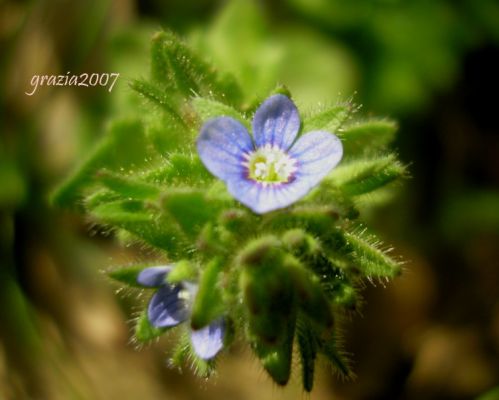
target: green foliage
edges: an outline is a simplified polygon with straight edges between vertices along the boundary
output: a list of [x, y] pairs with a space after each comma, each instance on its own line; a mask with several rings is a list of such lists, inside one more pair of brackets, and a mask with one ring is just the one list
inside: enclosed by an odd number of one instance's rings
[[203, 166], [198, 157], [191, 154], [173, 152], [169, 154], [164, 163], [153, 169], [146, 171], [143, 176], [145, 181], [158, 185], [177, 186], [184, 184], [192, 185], [196, 183], [201, 184], [212, 181], [212, 177]]
[[176, 108], [175, 104], [168, 95], [168, 92], [164, 91], [163, 88], [155, 86], [151, 83], [147, 81], [135, 80], [130, 83], [130, 87], [135, 91], [141, 95], [151, 103], [151, 104], [156, 106], [160, 109], [165, 112], [176, 122], [182, 125], [186, 124], [185, 123], [182, 117]]
[[392, 278], [398, 276], [401, 272], [401, 267], [399, 262], [388, 256], [388, 250], [383, 250], [380, 242], [376, 237], [363, 230], [358, 232], [342, 232], [347, 243], [347, 247], [352, 251], [347, 255], [361, 270], [364, 276], [369, 277], [383, 277]]
[[222, 294], [219, 280], [220, 280], [223, 265], [220, 260], [212, 260], [206, 267], [199, 281], [199, 287], [193, 306], [191, 321], [191, 327], [196, 330], [203, 328], [218, 317], [223, 314], [224, 310], [222, 300]]
[[57, 189], [53, 196], [53, 201], [56, 205], [63, 206], [75, 205], [81, 197], [83, 190], [94, 183], [94, 175], [99, 169], [106, 168], [111, 171], [123, 171], [143, 165], [148, 156], [148, 145], [144, 133], [143, 127], [139, 120], [135, 119], [114, 121], [110, 126], [107, 134], [70, 178]]
[[349, 363], [347, 359], [343, 353], [338, 349], [339, 344], [336, 338], [331, 336], [320, 339], [318, 347], [318, 351], [327, 358], [330, 362], [335, 371], [342, 377], [346, 379], [354, 377], [350, 368]]
[[290, 262], [289, 270], [293, 281], [294, 287], [298, 302], [299, 309], [312, 321], [325, 329], [333, 327], [334, 318], [332, 312], [331, 306], [325, 294], [322, 286], [317, 275], [313, 274], [305, 269], [299, 262]]
[[311, 391], [313, 387], [315, 368], [315, 363], [317, 355], [317, 349], [318, 345], [316, 336], [312, 328], [305, 319], [300, 318], [297, 322], [297, 339], [301, 361], [302, 369], [302, 377], [303, 387], [307, 392]]
[[195, 236], [206, 223], [218, 216], [221, 206], [215, 199], [211, 200], [207, 198], [206, 194], [199, 190], [194, 189], [178, 188], [180, 189], [169, 190], [163, 193], [161, 201], [162, 208], [175, 220], [185, 234], [190, 237]]
[[257, 340], [253, 342], [253, 348], [255, 353], [260, 359], [264, 368], [278, 385], [284, 385], [288, 382], [291, 372], [292, 351], [295, 325], [294, 314], [288, 316], [287, 324], [283, 328], [280, 340], [271, 343]]
[[183, 281], [188, 281], [195, 280], [197, 276], [197, 268], [193, 264], [193, 263], [188, 260], [180, 260], [175, 263], [174, 267], [167, 276], [167, 282], [173, 284], [179, 283]]
[[180, 367], [189, 364], [195, 375], [202, 378], [207, 378], [214, 372], [215, 364], [213, 360], [204, 360], [198, 357], [193, 350], [188, 334], [184, 331], [180, 336], [170, 361], [172, 365]]
[[147, 316], [147, 312], [143, 311], [137, 319], [135, 327], [134, 337], [137, 341], [141, 343], [145, 343], [150, 341], [160, 336], [166, 332], [167, 328], [157, 328], [151, 325]]
[[96, 179], [109, 189], [122, 197], [140, 200], [153, 199], [157, 197], [160, 192], [160, 188], [144, 182], [136, 180], [132, 178], [121, 176], [104, 170], [97, 173]]
[[[348, 377], [352, 374], [341, 352], [337, 334], [342, 317], [360, 306], [359, 290], [365, 280], [396, 277], [400, 272], [400, 263], [389, 255], [376, 237], [359, 229], [357, 198], [393, 187], [392, 183], [407, 176], [406, 169], [387, 148], [394, 135], [396, 123], [380, 119], [355, 121], [356, 107], [347, 101], [306, 113], [301, 131], [324, 130], [338, 134], [344, 143], [345, 160], [304, 199], [293, 206], [260, 216], [254, 214], [231, 197], [223, 184], [208, 173], [196, 153], [195, 140], [201, 124], [208, 119], [224, 115], [237, 119], [250, 128], [251, 115], [261, 97], [269, 93], [288, 91], [285, 86], [275, 84], [275, 54], [266, 54], [263, 39], [264, 24], [249, 2], [232, 2], [206, 37], [209, 47], [219, 43], [226, 59], [217, 53], [213, 55], [228, 71], [218, 71], [194, 50], [200, 43], [191, 46], [169, 32], [159, 32], [152, 39], [150, 78], [133, 80], [130, 85], [140, 99], [138, 109], [130, 117], [112, 122], [106, 134], [79, 168], [54, 192], [53, 201], [60, 206], [78, 207], [94, 222], [117, 234], [117, 238], [159, 251], [173, 267], [167, 278], [166, 285], [188, 281], [197, 283], [198, 290], [191, 305], [190, 320], [183, 331], [202, 328], [221, 316], [229, 328], [224, 343], [229, 344], [231, 337], [241, 337], [248, 342], [270, 376], [280, 385], [288, 383], [293, 363], [293, 348], [297, 347], [302, 367], [303, 387], [308, 391], [312, 390], [316, 359], [321, 353], [341, 375]], [[172, 360], [175, 365], [191, 364], [199, 375], [206, 376], [213, 372], [214, 362], [199, 359], [193, 350], [187, 333], [179, 335]], [[135, 339], [145, 343], [166, 331], [152, 326], [144, 310], [136, 322]], [[109, 276], [121, 284], [137, 287], [137, 275], [145, 266], [138, 265], [110, 271]], [[230, 52], [243, 42], [249, 46], [236, 56]], [[248, 64], [255, 53], [259, 54], [258, 63]], [[240, 24], [232, 17], [247, 14]]]
[[244, 299], [248, 324], [248, 331], [257, 343], [264, 342], [271, 345], [285, 340], [285, 333], [288, 329], [289, 315], [295, 313], [295, 293], [289, 271], [289, 260], [286, 254], [280, 247], [279, 241], [273, 235], [251, 241], [240, 254], [241, 262], [243, 269], [240, 279], [240, 286]]
[[142, 287], [137, 283], [137, 278], [139, 274], [146, 266], [140, 265], [132, 265], [134, 266], [124, 267], [109, 271], [108, 274], [109, 277], [117, 281], [125, 284], [131, 286]]
[[225, 104], [218, 102], [214, 100], [201, 97], [197, 97], [192, 100], [193, 108], [202, 120], [205, 121], [211, 118], [222, 116], [228, 116], [236, 119], [240, 121], [248, 128], [250, 127], [250, 123], [240, 112], [233, 108]]
[[342, 127], [342, 136], [345, 152], [355, 152], [374, 153], [390, 144], [394, 138], [397, 128], [397, 124], [391, 120], [385, 119], [373, 119], [359, 122]]
[[352, 108], [351, 104], [345, 103], [347, 104], [340, 104], [327, 108], [304, 119], [303, 126], [303, 131], [306, 132], [318, 130], [323, 130], [335, 133], [337, 133], [346, 120], [351, 116]]
[[370, 158], [365, 159], [361, 158], [346, 162], [334, 170], [329, 179], [347, 196], [357, 196], [375, 191], [384, 187], [390, 183], [404, 177], [406, 170], [404, 166], [398, 162], [394, 155], [390, 154], [389, 155]]

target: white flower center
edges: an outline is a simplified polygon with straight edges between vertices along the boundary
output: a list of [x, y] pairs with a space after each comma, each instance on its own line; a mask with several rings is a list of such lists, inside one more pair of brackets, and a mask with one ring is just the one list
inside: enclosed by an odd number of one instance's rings
[[249, 178], [255, 181], [265, 183], [285, 183], [289, 181], [296, 170], [296, 160], [292, 158], [285, 152], [276, 146], [266, 145], [250, 153], [246, 153], [244, 156], [245, 159], [243, 164], [248, 170], [248, 174]]

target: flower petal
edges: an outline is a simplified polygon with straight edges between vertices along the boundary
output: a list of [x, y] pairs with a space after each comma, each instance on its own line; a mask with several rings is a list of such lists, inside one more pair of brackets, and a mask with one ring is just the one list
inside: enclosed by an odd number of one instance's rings
[[203, 126], [197, 140], [197, 148], [199, 156], [206, 167], [211, 173], [222, 180], [226, 180], [234, 176], [240, 176], [244, 170], [242, 163], [244, 161], [243, 154], [253, 151], [254, 147], [250, 135], [245, 127], [238, 121], [229, 117], [219, 117], [206, 122]]
[[171, 270], [173, 266], [156, 266], [150, 267], [144, 269], [138, 274], [137, 278], [137, 282], [141, 285], [147, 287], [159, 287], [165, 283], [165, 279], [167, 275]]
[[266, 185], [244, 178], [244, 179], [228, 181], [228, 191], [239, 201], [257, 214], [263, 214], [278, 209], [283, 208], [293, 203], [307, 192], [306, 188], [302, 194], [287, 189], [292, 183], [284, 184], [272, 184]]
[[253, 133], [257, 149], [267, 144], [275, 145], [284, 150], [289, 149], [296, 137], [300, 127], [300, 119], [298, 111], [293, 102], [286, 96], [279, 94], [270, 97], [262, 103], [255, 113], [253, 121]]
[[174, 326], [184, 321], [188, 318], [189, 310], [185, 301], [180, 296], [180, 294], [183, 289], [180, 285], [171, 285], [165, 284], [158, 289], [151, 299], [148, 306], [148, 318], [151, 324], [156, 327], [167, 327]]
[[213, 358], [223, 347], [223, 343], [225, 331], [225, 322], [223, 318], [219, 318], [204, 328], [195, 331], [191, 331], [191, 339], [194, 350], [199, 357], [206, 360]]
[[325, 131], [312, 131], [300, 137], [290, 150], [288, 155], [297, 160], [298, 164], [296, 176], [297, 180], [306, 179], [310, 188], [315, 186], [338, 164], [342, 157], [343, 153], [343, 146], [337, 136]]
[[228, 181], [228, 190], [235, 198], [258, 214], [262, 214], [289, 206], [303, 197], [315, 186], [338, 164], [342, 156], [342, 144], [336, 136], [328, 132], [320, 131], [314, 131], [302, 136], [289, 151], [289, 156], [297, 160], [297, 169], [292, 180], [288, 183], [274, 184], [266, 184], [258, 183], [247, 178], [241, 178]]

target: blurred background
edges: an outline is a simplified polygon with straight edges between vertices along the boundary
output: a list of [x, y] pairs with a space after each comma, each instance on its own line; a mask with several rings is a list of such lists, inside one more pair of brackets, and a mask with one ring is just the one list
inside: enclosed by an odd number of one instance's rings
[[[265, 1], [157, 0], [15, 1], [1, 0], [0, 11], [0, 399], [285, 399], [303, 399], [299, 372], [284, 390], [274, 385], [245, 347], [236, 346], [219, 359], [218, 374], [207, 382], [167, 366], [167, 339], [138, 350], [130, 341], [131, 320], [135, 309], [135, 293], [116, 293], [117, 289], [101, 272], [107, 268], [152, 256], [134, 249], [125, 249], [79, 214], [52, 208], [47, 200], [51, 191], [75, 167], [100, 136], [110, 117], [128, 113], [135, 104], [126, 79], [148, 75], [149, 38], [160, 28], [174, 29], [213, 62], [241, 77], [249, 88], [264, 92], [280, 81], [288, 86], [302, 109], [349, 98], [362, 105], [360, 115], [389, 116], [401, 124], [395, 147], [413, 175], [391, 200], [363, 217], [407, 262], [404, 275], [386, 286], [366, 286], [364, 308], [344, 326], [346, 349], [351, 353], [357, 379], [345, 383], [321, 367], [311, 399], [499, 399], [499, 130], [497, 122], [499, 83], [499, 3], [494, 0], [299, 0]], [[41, 87], [30, 97], [32, 75], [55, 75], [70, 73], [115, 72], [122, 74], [111, 93], [101, 87]]]

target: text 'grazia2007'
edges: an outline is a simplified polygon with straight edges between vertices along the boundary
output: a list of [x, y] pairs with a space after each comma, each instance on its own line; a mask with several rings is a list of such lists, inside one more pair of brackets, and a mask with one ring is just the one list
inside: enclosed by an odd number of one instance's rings
[[109, 92], [111, 92], [120, 74], [118, 73], [82, 73], [78, 75], [71, 74], [68, 72], [64, 75], [33, 75], [33, 76], [30, 82], [31, 87], [31, 91], [26, 91], [25, 94], [31, 96], [35, 94], [39, 86], [68, 86], [91, 87], [100, 86], [107, 87]]

